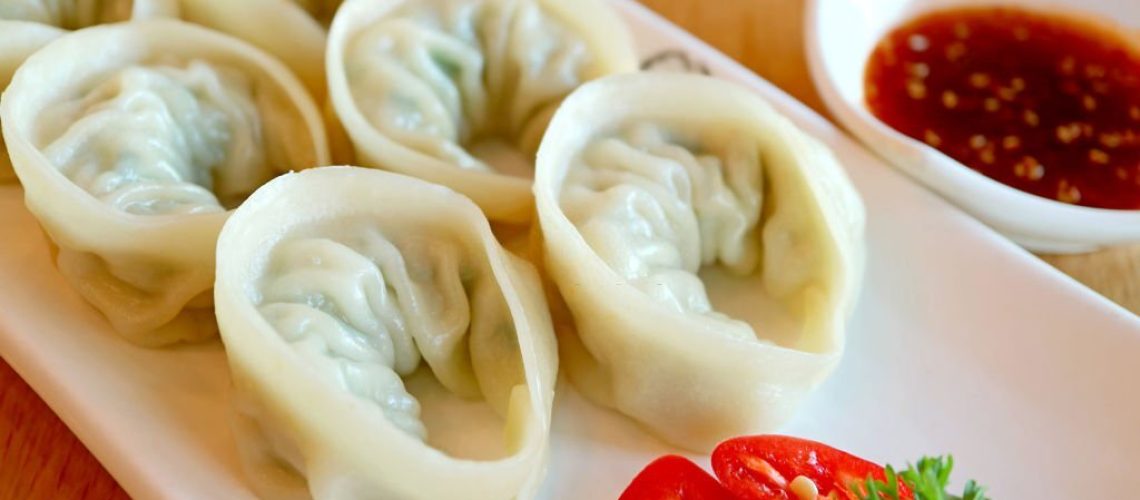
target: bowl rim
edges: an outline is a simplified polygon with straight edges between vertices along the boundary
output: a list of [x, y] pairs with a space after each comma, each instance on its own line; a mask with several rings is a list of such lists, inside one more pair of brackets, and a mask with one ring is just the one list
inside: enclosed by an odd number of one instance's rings
[[[899, 132], [874, 116], [863, 103], [861, 93], [857, 103], [841, 92], [823, 49], [826, 35], [820, 27], [824, 14], [823, 6], [837, 0], [806, 0], [804, 21], [805, 53], [812, 80], [826, 107], [840, 125], [893, 166], [1016, 242], [1032, 250], [1060, 253], [1070, 253], [1092, 250], [1100, 246], [1140, 241], [1140, 209], [1123, 210], [1072, 205], [1028, 193], [985, 176], [932, 147]], [[895, 26], [908, 17], [905, 13], [901, 18], [888, 21], [886, 26]], [[906, 5], [913, 5], [918, 0], [904, 0]], [[1082, 18], [1099, 18], [1085, 12]], [[930, 6], [923, 10], [936, 10], [941, 6]], [[862, 75], [856, 87], [862, 91]], [[979, 5], [964, 0], [962, 4]], [[1050, 10], [1046, 7], [1035, 10]]]

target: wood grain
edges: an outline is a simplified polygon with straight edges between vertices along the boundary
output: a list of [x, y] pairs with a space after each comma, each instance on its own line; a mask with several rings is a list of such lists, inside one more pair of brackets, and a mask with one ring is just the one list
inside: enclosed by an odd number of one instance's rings
[[[127, 498], [126, 494], [64, 425], [6, 363], [0, 360], [0, 499], [79, 498]], [[803, 55], [803, 0], [641, 0], [645, 4], [742, 63], [826, 116], [820, 99], [812, 85]], [[1140, 311], [1140, 246], [1115, 249], [1088, 255], [1044, 257], [1051, 263], [1134, 311]]]
[[735, 59], [817, 111], [827, 115], [822, 102], [812, 83], [805, 58], [803, 37], [804, 11], [802, 0], [717, 0], [713, 2], [697, 0], [641, 0], [641, 3]]
[[129, 497], [63, 423], [4, 360], [0, 360], [0, 499], [125, 499]]
[[1140, 315], [1140, 245], [1127, 245], [1108, 249], [1089, 254], [1079, 255], [1042, 255], [1042, 259], [1132, 312]]

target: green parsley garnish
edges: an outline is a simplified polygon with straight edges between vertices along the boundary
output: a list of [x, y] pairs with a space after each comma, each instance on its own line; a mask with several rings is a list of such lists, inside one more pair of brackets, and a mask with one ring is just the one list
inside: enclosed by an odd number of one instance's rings
[[952, 455], [944, 457], [922, 457], [915, 466], [910, 464], [904, 471], [896, 472], [889, 464], [885, 468], [885, 482], [868, 477], [861, 483], [853, 483], [849, 489], [856, 494], [858, 500], [901, 500], [899, 483], [904, 484], [914, 495], [914, 500], [989, 500], [982, 487], [972, 480], [967, 481], [962, 495], [949, 494], [945, 491], [949, 482], [949, 476], [954, 464]]

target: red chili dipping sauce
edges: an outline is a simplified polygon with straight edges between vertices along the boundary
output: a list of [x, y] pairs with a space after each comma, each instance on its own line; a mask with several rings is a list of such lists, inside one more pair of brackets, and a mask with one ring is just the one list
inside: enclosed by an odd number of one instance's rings
[[1090, 23], [1011, 7], [949, 9], [920, 17], [893, 30], [878, 43], [867, 64], [865, 74], [865, 99], [872, 113], [892, 127], [939, 150], [984, 175], [1025, 192], [1071, 204], [1114, 209], [1140, 209], [1140, 53], [1134, 41]]

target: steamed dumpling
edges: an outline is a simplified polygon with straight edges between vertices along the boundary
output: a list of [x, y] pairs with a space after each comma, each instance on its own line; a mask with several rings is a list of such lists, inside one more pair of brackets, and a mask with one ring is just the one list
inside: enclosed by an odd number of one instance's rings
[[[257, 191], [228, 221], [218, 242], [217, 316], [236, 386], [238, 403], [237, 434], [248, 474], [265, 498], [388, 498], [438, 500], [532, 498], [543, 478], [557, 364], [556, 346], [539, 279], [531, 265], [501, 249], [479, 209], [467, 199], [447, 189], [404, 176], [364, 168], [330, 167], [282, 176]], [[434, 429], [411, 380], [426, 370], [446, 391], [463, 398], [484, 400], [500, 421], [492, 430], [500, 445], [460, 457], [435, 446], [435, 431], [459, 433], [465, 442], [481, 429], [464, 415], [445, 412], [451, 424]]]
[[350, 0], [341, 6], [331, 28], [327, 60], [330, 98], [362, 163], [444, 184], [472, 198], [493, 221], [521, 222], [530, 219], [533, 203], [530, 191], [534, 154], [551, 115], [563, 98], [583, 82], [609, 74], [637, 69], [629, 34], [615, 12], [598, 0]]
[[[97, 24], [170, 15], [176, 12], [177, 7], [173, 0], [0, 0], [0, 90], [6, 88], [17, 68], [30, 55], [69, 29], [77, 29]], [[0, 141], [0, 182], [15, 180], [15, 175], [4, 142]]]
[[548, 270], [572, 314], [576, 329], [560, 337], [570, 378], [591, 398], [635, 418], [666, 441], [695, 450], [707, 450], [729, 436], [772, 431], [789, 417], [802, 398], [822, 381], [837, 363], [843, 348], [844, 328], [861, 276], [863, 208], [855, 190], [831, 154], [748, 91], [708, 77], [674, 74], [644, 74], [604, 78], [573, 93], [556, 115], [539, 149], [535, 190]]
[[143, 215], [188, 214], [222, 212], [233, 207], [285, 167], [302, 168], [316, 161], [311, 154], [293, 165], [284, 148], [266, 148], [262, 128], [271, 129], [272, 124], [263, 124], [250, 79], [233, 69], [194, 58], [184, 65], [179, 64], [127, 67], [94, 86], [81, 98], [59, 102], [46, 108], [41, 121], [43, 136], [50, 138], [41, 150], [46, 159], [71, 181], [108, 206], [130, 214]]
[[27, 205], [59, 249], [57, 263], [63, 276], [125, 336], [141, 344], [156, 345], [201, 339], [217, 333], [210, 309], [216, 237], [230, 210], [261, 185], [281, 173], [328, 163], [328, 150], [318, 110], [299, 82], [275, 59], [237, 40], [177, 21], [142, 21], [87, 29], [62, 36], [29, 58], [16, 74], [0, 105], [0, 118], [17, 175], [25, 187]]

